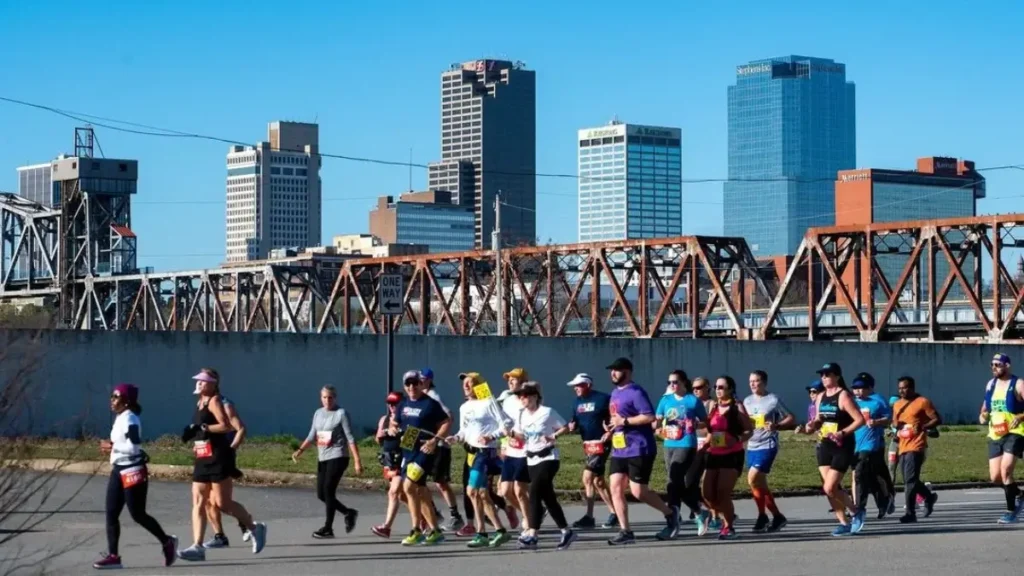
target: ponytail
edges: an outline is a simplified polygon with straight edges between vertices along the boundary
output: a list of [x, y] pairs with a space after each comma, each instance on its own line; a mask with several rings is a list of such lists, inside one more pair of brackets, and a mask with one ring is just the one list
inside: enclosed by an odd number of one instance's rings
[[136, 401], [128, 405], [128, 409], [132, 412], [137, 416], [141, 415], [142, 411], [142, 406]]

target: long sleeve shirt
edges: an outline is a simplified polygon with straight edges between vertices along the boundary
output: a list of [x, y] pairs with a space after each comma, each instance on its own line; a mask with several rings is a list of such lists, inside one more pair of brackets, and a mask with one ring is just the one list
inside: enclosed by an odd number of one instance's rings
[[318, 451], [318, 461], [325, 461], [343, 457], [347, 455], [347, 445], [355, 442], [346, 411], [340, 407], [330, 411], [321, 407], [314, 414], [311, 428], [307, 437], [307, 441], [316, 443]]
[[[491, 448], [497, 446], [497, 438], [503, 435], [504, 430], [512, 427], [513, 421], [498, 405], [492, 398], [468, 400], [460, 408], [460, 421], [459, 432], [455, 435], [459, 440], [466, 443], [475, 448]], [[483, 444], [479, 441], [482, 436], [490, 436], [490, 442]]]

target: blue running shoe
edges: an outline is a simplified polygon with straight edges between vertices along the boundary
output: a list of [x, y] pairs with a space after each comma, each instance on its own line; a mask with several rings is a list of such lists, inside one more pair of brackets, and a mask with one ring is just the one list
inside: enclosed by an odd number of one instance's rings
[[850, 530], [852, 534], [857, 534], [863, 529], [866, 513], [863, 509], [857, 512], [852, 518], [850, 526]]
[[1006, 512], [999, 518], [998, 523], [1001, 524], [1012, 524], [1017, 522], [1018, 517], [1015, 512]]
[[705, 536], [709, 529], [709, 525], [710, 513], [706, 510], [701, 510], [699, 514], [695, 517], [694, 521], [697, 527], [697, 533], [698, 537]]
[[851, 534], [851, 529], [849, 525], [843, 525], [839, 525], [833, 530], [832, 535], [834, 537], [839, 537], [846, 536]]
[[711, 530], [720, 531], [722, 525], [721, 520], [717, 518], [712, 518], [708, 524], [708, 528]]

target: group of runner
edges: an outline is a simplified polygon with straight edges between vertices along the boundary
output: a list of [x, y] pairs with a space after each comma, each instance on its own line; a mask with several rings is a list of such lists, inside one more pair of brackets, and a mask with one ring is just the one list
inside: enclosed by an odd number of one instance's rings
[[[776, 532], [787, 525], [767, 482], [780, 448], [780, 430], [817, 435], [816, 458], [824, 492], [838, 521], [834, 537], [860, 532], [865, 522], [868, 495], [874, 495], [879, 519], [895, 511], [895, 472], [902, 471], [906, 500], [901, 523], [915, 523], [917, 506], [923, 505], [926, 517], [932, 513], [938, 496], [920, 479], [929, 437], [937, 437], [941, 420], [931, 401], [917, 393], [913, 377], [899, 377], [898, 396], [887, 400], [876, 393], [873, 375], [861, 371], [848, 386], [837, 363], [824, 364], [808, 389], [807, 421], [801, 426], [783, 401], [768, 390], [768, 374], [757, 369], [749, 375], [750, 395], [740, 401], [736, 382], [729, 376], [690, 379], [682, 369], [671, 372], [657, 405], [633, 379], [633, 364], [621, 357], [607, 366], [613, 387], [611, 395], [596, 389], [592, 377], [582, 372], [568, 382], [576, 397], [568, 420], [543, 402], [542, 388], [520, 367], [503, 374], [508, 387], [496, 398], [478, 372], [460, 373], [464, 403], [460, 406], [457, 432], [453, 434], [454, 414], [440, 401], [430, 369], [403, 374], [403, 394], [392, 392], [386, 397], [387, 413], [377, 422], [378, 459], [390, 484], [385, 522], [370, 529], [379, 537], [388, 538], [403, 501], [409, 510], [412, 528], [402, 545], [434, 545], [445, 541], [445, 530], [470, 539], [469, 548], [498, 547], [511, 540], [510, 530], [520, 529], [518, 547], [537, 549], [541, 523], [549, 515], [561, 532], [555, 548], [569, 549], [581, 529], [596, 528], [595, 505], [599, 497], [610, 512], [603, 528], [619, 528], [607, 544], [615, 546], [635, 543], [626, 494], [663, 514], [665, 526], [654, 536], [661, 541], [677, 538], [682, 524], [680, 509], [685, 505], [700, 537], [715, 529], [720, 540], [736, 538], [733, 489], [746, 463], [748, 481], [758, 512], [753, 532]], [[131, 383], [115, 386], [109, 402], [115, 417], [110, 436], [99, 448], [111, 456], [106, 508], [108, 550], [93, 568], [121, 568], [119, 515], [126, 505], [133, 519], [159, 540], [165, 567], [176, 560], [204, 561], [206, 549], [230, 546], [221, 521], [222, 512], [235, 518], [254, 555], [265, 547], [267, 528], [232, 498], [233, 481], [241, 477], [235, 453], [245, 437], [245, 427], [233, 403], [221, 393], [218, 372], [205, 367], [195, 377], [196, 412], [181, 436], [194, 450], [192, 527], [193, 543], [183, 550], [146, 511], [149, 458], [142, 449], [139, 392]], [[987, 383], [978, 421], [988, 426], [990, 478], [1006, 495], [1006, 512], [998, 522], [1015, 523], [1024, 507], [1024, 499], [1014, 480], [1015, 465], [1024, 455], [1024, 382], [1010, 372], [1010, 357], [998, 353], [991, 362], [992, 379]], [[318, 453], [316, 496], [325, 504], [325, 524], [311, 536], [332, 539], [335, 514], [343, 515], [346, 533], [354, 530], [359, 513], [338, 501], [336, 490], [351, 461], [358, 475], [363, 467], [346, 411], [338, 406], [336, 389], [324, 385], [309, 434], [292, 456], [296, 461], [315, 442]], [[584, 516], [569, 525], [553, 487], [561, 459], [557, 438], [569, 433], [580, 434], [585, 463], [581, 481], [587, 503]], [[457, 443], [466, 449], [463, 471], [465, 523], [451, 489], [451, 449]], [[667, 499], [663, 499], [648, 486], [659, 453], [656, 437], [662, 437]], [[431, 479], [449, 506], [450, 521], [444, 526], [426, 483]], [[852, 490], [843, 489], [843, 477], [853, 468]], [[207, 520], [215, 535], [203, 543]]]

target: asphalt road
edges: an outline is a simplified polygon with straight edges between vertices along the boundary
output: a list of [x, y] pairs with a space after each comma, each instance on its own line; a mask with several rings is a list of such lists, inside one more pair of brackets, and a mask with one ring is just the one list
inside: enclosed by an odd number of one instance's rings
[[[268, 523], [268, 545], [260, 555], [252, 555], [231, 518], [224, 518], [232, 548], [208, 551], [206, 563], [179, 562], [174, 567], [164, 569], [156, 542], [123, 513], [121, 553], [128, 574], [362, 575], [390, 575], [408, 573], [543, 576], [567, 573], [618, 574], [713, 573], [800, 576], [848, 571], [851, 575], [896, 574], [1002, 574], [1017, 570], [1019, 535], [1001, 534], [1018, 528], [998, 526], [995, 522], [1003, 507], [1001, 490], [942, 491], [933, 517], [905, 527], [894, 518], [876, 521], [872, 507], [864, 532], [852, 537], [834, 538], [829, 535], [834, 525], [823, 497], [779, 499], [790, 525], [779, 534], [755, 535], [749, 532], [756, 512], [751, 501], [738, 502], [740, 538], [722, 543], [709, 536], [698, 540], [690, 523], [676, 542], [654, 542], [658, 514], [635, 504], [631, 509], [639, 541], [635, 546], [611, 548], [604, 542], [612, 533], [606, 530], [586, 531], [568, 552], [553, 550], [557, 538], [549, 521], [540, 552], [515, 551], [514, 540], [498, 551], [468, 550], [463, 540], [453, 539], [432, 548], [402, 548], [398, 541], [408, 527], [408, 517], [403, 511], [388, 542], [371, 535], [368, 527], [383, 520], [384, 496], [374, 493], [344, 493], [341, 500], [361, 511], [359, 524], [352, 534], [345, 535], [338, 518], [335, 541], [314, 541], [309, 534], [322, 525], [322, 506], [308, 489], [242, 487], [235, 495], [260, 520]], [[36, 573], [41, 567], [54, 574], [87, 574], [105, 543], [103, 506], [106, 478], [61, 477], [43, 510], [70, 498], [69, 504], [35, 530], [0, 548], [0, 563], [18, 555], [29, 568], [18, 573]], [[187, 484], [153, 482], [149, 510], [167, 529], [188, 545], [190, 490]], [[571, 521], [580, 516], [581, 508], [574, 506], [565, 510]], [[41, 555], [64, 552], [44, 562]]]

